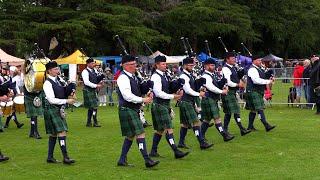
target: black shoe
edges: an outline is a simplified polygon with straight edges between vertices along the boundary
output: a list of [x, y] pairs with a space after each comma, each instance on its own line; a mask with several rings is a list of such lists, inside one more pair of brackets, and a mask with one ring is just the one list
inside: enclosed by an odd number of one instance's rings
[[146, 128], [150, 126], [153, 126], [151, 125], [146, 121], [143, 125], [144, 128]]
[[230, 136], [229, 134], [226, 134], [223, 138], [225, 142], [232, 141], [230, 140], [234, 139], [234, 136]]
[[75, 160], [68, 158], [64, 158], [63, 161], [64, 164], [68, 164], [69, 165], [75, 163]]
[[188, 152], [183, 152], [177, 149], [174, 153], [176, 159], [179, 159], [184, 157], [188, 155], [190, 153]]
[[96, 123], [92, 126], [95, 127], [100, 127], [102, 126]]
[[0, 162], [6, 161], [9, 160], [9, 157], [7, 157], [2, 154], [0, 156]]
[[42, 138], [39, 133], [35, 133], [34, 136], [35, 139], [42, 139]]
[[18, 125], [17, 123], [17, 128], [21, 129], [20, 128], [25, 125], [24, 124], [24, 123], [19, 123]]
[[29, 134], [30, 139], [31, 138], [34, 138], [34, 134]]
[[159, 153], [158, 155], [158, 152], [151, 151], [149, 154], [150, 157], [161, 157]]
[[241, 129], [240, 133], [241, 131], [241, 136], [243, 136], [250, 133], [251, 131], [252, 130], [248, 130], [243, 128], [244, 129]]
[[8, 125], [6, 124], [2, 127], [4, 128], [8, 128]]
[[250, 128], [248, 128], [246, 129], [252, 131], [250, 132], [255, 131], [259, 131], [254, 127]]
[[155, 166], [161, 162], [157, 160], [155, 161], [151, 159], [147, 159], [149, 160], [145, 161], [145, 166], [148, 168], [154, 167]]
[[118, 161], [117, 166], [122, 166], [129, 167], [133, 167], [134, 165], [133, 164], [129, 164], [126, 162], [122, 162]]
[[92, 127], [92, 124], [90, 123], [91, 124], [87, 123], [86, 126], [87, 127]]
[[269, 125], [267, 126], [265, 127], [267, 128], [265, 128], [267, 132], [268, 132], [275, 128], [277, 126], [273, 126]]
[[0, 127], [0, 132], [4, 132], [5, 131], [1, 128]]
[[48, 158], [47, 161], [47, 163], [60, 163], [60, 161], [59, 161], [54, 158]]
[[202, 150], [207, 149], [213, 146], [213, 143], [210, 144], [206, 142], [202, 142], [204, 143], [201, 143], [200, 148]]
[[178, 148], [190, 149], [189, 148], [187, 145], [183, 144], [178, 144]]

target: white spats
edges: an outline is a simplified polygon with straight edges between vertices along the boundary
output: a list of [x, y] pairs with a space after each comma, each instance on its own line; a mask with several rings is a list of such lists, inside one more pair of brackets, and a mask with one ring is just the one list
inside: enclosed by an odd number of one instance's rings
[[199, 136], [199, 130], [195, 130], [194, 132], [196, 136]]
[[241, 118], [237, 118], [237, 122], [241, 122]]
[[61, 146], [65, 146], [65, 141], [64, 140], [60, 140], [60, 144]]
[[169, 140], [170, 145], [173, 145], [174, 143], [174, 141], [171, 137]]
[[223, 127], [221, 126], [218, 127], [219, 132], [223, 132]]
[[94, 117], [96, 115], [96, 111], [94, 109], [93, 114]]
[[141, 150], [144, 150], [144, 146], [143, 143], [139, 143], [138, 147], [140, 151]]
[[34, 125], [36, 123], [33, 121], [31, 121], [31, 124]]
[[258, 112], [258, 118], [261, 119], [261, 116]]

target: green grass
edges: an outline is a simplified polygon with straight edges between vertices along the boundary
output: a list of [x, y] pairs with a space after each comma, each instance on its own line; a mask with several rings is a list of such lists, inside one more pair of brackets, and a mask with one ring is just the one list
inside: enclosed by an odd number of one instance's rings
[[[320, 144], [318, 133], [320, 119], [310, 110], [287, 107], [286, 105], [269, 107], [266, 111], [266, 116], [270, 123], [277, 125], [276, 129], [268, 133], [265, 132], [260, 121], [256, 119], [255, 126], [260, 130], [242, 137], [233, 119], [230, 123], [230, 131], [237, 136], [233, 141], [225, 143], [215, 128], [209, 128], [206, 136], [209, 141], [214, 142], [214, 148], [207, 150], [200, 150], [199, 145], [190, 129], [185, 142], [192, 148], [190, 153], [186, 158], [179, 160], [174, 159], [173, 154], [164, 137], [159, 146], [159, 153], [165, 158], [158, 158], [161, 162], [155, 169], [146, 169], [135, 141], [128, 155], [128, 162], [135, 164], [134, 168], [124, 168], [116, 166], [123, 140], [121, 136], [117, 111], [117, 107], [99, 107], [98, 115], [102, 128], [86, 128], [86, 108], [76, 108], [73, 113], [68, 110], [68, 119], [69, 131], [67, 140], [69, 155], [78, 162], [70, 167], [62, 164], [47, 164], [45, 160], [47, 155], [47, 136], [45, 135], [43, 118], [40, 118], [39, 128], [43, 139], [37, 140], [28, 137], [29, 123], [24, 114], [18, 116], [19, 120], [26, 124], [22, 129], [17, 129], [12, 121], [4, 133], [0, 133], [1, 150], [11, 159], [7, 162], [0, 164], [0, 179], [133, 179], [289, 179], [316, 178], [320, 177], [319, 148]], [[153, 132], [152, 128], [146, 128], [148, 150], [150, 150]], [[179, 138], [179, 122], [177, 116], [174, 121], [176, 143]], [[243, 123], [247, 126], [248, 111], [243, 110], [241, 115]], [[55, 157], [61, 160], [62, 158], [59, 146], [55, 147]], [[148, 121], [151, 122], [150, 112], [146, 112]], [[81, 100], [81, 93], [78, 94]], [[180, 112], [176, 109], [176, 114]]]

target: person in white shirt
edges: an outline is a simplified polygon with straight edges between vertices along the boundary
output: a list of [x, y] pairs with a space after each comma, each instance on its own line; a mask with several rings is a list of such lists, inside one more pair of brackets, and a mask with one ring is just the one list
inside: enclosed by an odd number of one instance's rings
[[206, 132], [210, 125], [211, 120], [213, 119], [216, 128], [223, 138], [225, 142], [232, 140], [234, 138], [224, 131], [221, 120], [219, 112], [218, 102], [221, 94], [226, 94], [228, 93], [228, 89], [226, 86], [221, 89], [219, 87], [218, 80], [215, 73], [215, 60], [213, 59], [208, 59], [203, 63], [205, 71], [202, 75], [202, 77], [206, 79], [206, 82], [204, 86], [205, 87], [207, 91], [206, 93], [206, 97], [203, 98], [201, 102], [201, 110], [202, 108], [201, 116], [203, 119], [201, 127], [201, 131], [204, 137]]
[[248, 131], [249, 130], [254, 131], [256, 130], [253, 125], [256, 114], [258, 113], [260, 119], [263, 124], [264, 125], [267, 132], [268, 132], [276, 127], [274, 126], [269, 124], [266, 119], [264, 112], [264, 99], [263, 101], [265, 86], [271, 85], [274, 81], [273, 77], [269, 78], [271, 79], [266, 79], [265, 75], [265, 71], [261, 68], [262, 59], [258, 57], [253, 57], [252, 60], [252, 64], [249, 69], [247, 73], [248, 79], [247, 77], [246, 99], [246, 109], [250, 110], [249, 117]]
[[48, 76], [43, 85], [43, 90], [45, 94], [44, 111], [44, 116], [46, 133], [49, 135], [48, 152], [47, 163], [56, 163], [60, 162], [53, 157], [54, 148], [56, 143], [57, 137], [59, 142], [60, 148], [63, 155], [63, 164], [72, 164], [76, 161], [70, 158], [69, 157], [67, 151], [67, 144], [66, 139], [68, 128], [65, 115], [64, 110], [66, 104], [71, 104], [75, 103], [75, 98], [68, 98], [68, 96], [72, 96], [75, 94], [67, 94], [65, 88], [57, 77], [60, 71], [58, 66], [55, 61], [51, 61], [45, 65]]
[[155, 131], [153, 138], [153, 143], [152, 148], [150, 154], [151, 157], [158, 157], [160, 156], [157, 151], [158, 149], [158, 145], [160, 141], [163, 134], [165, 133], [166, 139], [168, 143], [173, 151], [176, 159], [182, 158], [190, 152], [183, 152], [178, 149], [175, 143], [173, 132], [172, 118], [170, 114], [172, 110], [170, 106], [170, 100], [173, 99], [178, 100], [182, 97], [183, 91], [176, 92], [172, 95], [169, 90], [170, 89], [169, 84], [168, 78], [169, 78], [166, 74], [167, 65], [166, 64], [166, 57], [160, 55], [155, 58], [155, 70], [150, 80], [154, 83], [153, 88], [154, 98], [151, 110], [153, 125]]
[[[240, 88], [244, 88], [244, 82], [239, 78], [238, 73], [235, 67], [236, 63], [236, 57], [235, 59], [236, 54], [232, 52], [230, 52], [226, 53], [224, 68], [223, 66], [222, 71], [223, 75], [227, 80], [227, 85], [229, 90], [227, 94], [221, 96], [222, 98], [222, 102], [223, 112], [225, 113], [224, 120], [224, 130], [228, 133], [229, 133], [228, 128], [232, 113], [233, 115], [234, 113], [234, 118], [240, 130], [241, 136], [243, 136], [251, 132], [242, 126], [240, 115], [240, 108], [236, 97], [236, 93], [239, 89]], [[232, 136], [231, 134], [228, 135]]]
[[148, 168], [155, 166], [159, 163], [159, 161], [155, 161], [150, 158], [148, 154], [145, 139], [145, 132], [141, 121], [139, 115], [139, 110], [142, 104], [143, 103], [147, 104], [151, 103], [153, 98], [152, 93], [149, 93], [146, 97], [142, 97], [140, 86], [139, 87], [140, 82], [135, 75], [136, 69], [137, 64], [134, 56], [128, 55], [122, 57], [122, 64], [123, 70], [117, 80], [119, 101], [119, 117], [122, 135], [125, 136], [120, 157], [117, 164], [119, 166], [130, 166], [127, 161], [127, 154], [131, 147], [134, 138], [136, 138], [139, 150], [145, 161], [145, 166]]
[[192, 127], [195, 134], [200, 145], [200, 149], [207, 149], [213, 146], [214, 145], [210, 143], [210, 144], [206, 142], [201, 131], [201, 123], [198, 117], [195, 107], [196, 102], [196, 98], [201, 97], [205, 97], [205, 92], [201, 90], [202, 91], [198, 92], [196, 90], [195, 78], [192, 74], [192, 70], [194, 67], [194, 61], [192, 58], [188, 57], [183, 60], [183, 70], [180, 76], [180, 78], [184, 79], [185, 83], [183, 87], [184, 93], [179, 104], [180, 110], [180, 122], [181, 126], [180, 133], [180, 137], [178, 147], [183, 148], [188, 148], [185, 144], [185, 138], [187, 133], [188, 127]]
[[93, 116], [93, 127], [100, 127], [102, 126], [98, 124], [97, 115], [98, 102], [99, 102], [98, 98], [97, 91], [98, 90], [103, 87], [102, 80], [105, 77], [102, 75], [98, 75], [98, 73], [96, 69], [95, 68], [96, 64], [92, 58], [89, 58], [86, 62], [87, 67], [82, 71], [81, 75], [83, 79], [84, 85], [83, 91], [84, 107], [88, 109], [87, 118], [87, 122], [86, 126], [88, 127], [92, 127], [91, 119]]

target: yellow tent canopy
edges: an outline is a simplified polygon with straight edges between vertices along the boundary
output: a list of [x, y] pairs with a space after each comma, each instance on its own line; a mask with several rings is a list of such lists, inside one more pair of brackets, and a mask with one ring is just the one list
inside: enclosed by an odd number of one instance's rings
[[[62, 64], [86, 64], [86, 60], [90, 57], [85, 56], [83, 53], [78, 50], [77, 49], [74, 53], [69, 56], [68, 56], [64, 58], [59, 58], [55, 60], [59, 65]], [[102, 64], [102, 61], [100, 61], [95, 59], [95, 62], [98, 64]]]

